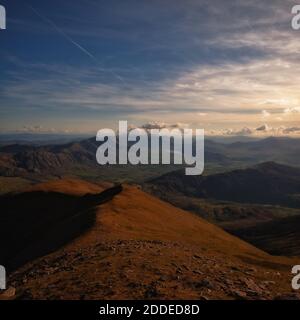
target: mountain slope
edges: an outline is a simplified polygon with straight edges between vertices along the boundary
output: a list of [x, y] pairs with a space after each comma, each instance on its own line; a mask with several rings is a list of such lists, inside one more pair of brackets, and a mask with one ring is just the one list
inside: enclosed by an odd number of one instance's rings
[[281, 254], [293, 256], [300, 256], [300, 238], [299, 234], [300, 224], [300, 216], [298, 215], [296, 216], [288, 217], [267, 222], [258, 224], [254, 227], [243, 228], [243, 227], [233, 229], [227, 228], [230, 232], [260, 248], [271, 254], [277, 255]]
[[268, 298], [290, 293], [290, 267], [296, 262], [291, 259], [273, 257], [232, 236], [215, 226], [192, 214], [176, 208], [132, 186], [123, 186], [123, 190], [102, 204], [94, 203], [95, 218], [92, 225], [83, 233], [72, 240], [62, 248], [46, 256], [29, 263], [9, 276], [9, 283], [17, 288], [19, 298], [24, 299], [38, 298], [43, 299], [142, 299], [160, 298], [164, 299], [181, 298], [203, 299], [220, 298], [232, 299], [237, 298], [255, 299]]
[[149, 188], [156, 194], [160, 194], [173, 192], [179, 194], [183, 194], [187, 196], [208, 199], [213, 199], [223, 201], [229, 201], [245, 203], [273, 204], [294, 207], [300, 207], [300, 169], [278, 164], [273, 162], [266, 162], [250, 168], [236, 170], [224, 173], [206, 176], [186, 176], [183, 170], [169, 173], [157, 178], [151, 180], [145, 185]]
[[29, 188], [27, 188], [26, 192], [40, 191], [45, 192], [54, 192], [77, 196], [83, 196], [87, 194], [94, 194], [99, 193], [113, 186], [113, 184], [108, 182], [101, 182], [96, 184], [81, 180], [72, 178], [66, 178], [62, 179], [51, 180], [43, 183], [37, 184]]
[[[1, 214], [0, 215], [0, 224], [2, 229], [0, 235], [0, 264], [6, 266], [7, 270], [13, 270], [22, 265], [26, 262], [57, 249], [61, 246], [70, 241], [92, 226], [95, 220], [95, 206], [109, 200], [115, 195], [121, 191], [121, 187], [119, 186], [109, 188], [103, 191], [103, 187], [83, 182], [72, 180], [60, 181], [56, 180], [47, 184], [45, 183], [34, 187], [25, 192], [17, 194], [11, 194], [0, 197]], [[60, 193], [63, 189], [66, 193]]]

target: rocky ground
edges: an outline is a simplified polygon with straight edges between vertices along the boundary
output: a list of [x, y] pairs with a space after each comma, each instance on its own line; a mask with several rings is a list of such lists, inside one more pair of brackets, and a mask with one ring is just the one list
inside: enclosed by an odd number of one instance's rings
[[204, 248], [201, 249], [176, 243], [157, 241], [120, 240], [115, 242], [99, 243], [92, 247], [88, 247], [83, 250], [65, 251], [42, 258], [28, 265], [11, 275], [9, 279], [10, 286], [16, 288], [16, 299], [199, 299], [203, 300], [216, 299], [300, 299], [298, 295], [290, 289], [290, 284], [286, 282], [286, 265], [276, 264], [267, 267], [247, 266], [225, 256], [216, 256], [208, 254]]

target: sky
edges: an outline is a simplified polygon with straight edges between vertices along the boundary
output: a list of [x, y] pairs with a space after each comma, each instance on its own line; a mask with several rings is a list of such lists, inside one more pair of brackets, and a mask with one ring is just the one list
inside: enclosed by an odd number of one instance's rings
[[0, 4], [6, 8], [7, 20], [7, 30], [0, 30], [0, 132], [61, 133], [95, 133], [103, 127], [115, 128], [120, 120], [127, 120], [131, 125], [139, 126], [204, 128], [207, 134], [216, 135], [300, 135], [300, 31], [291, 29], [292, 9], [297, 0], [217, 0], [76, 0], [52, 1], [24, 0], [0, 0]]

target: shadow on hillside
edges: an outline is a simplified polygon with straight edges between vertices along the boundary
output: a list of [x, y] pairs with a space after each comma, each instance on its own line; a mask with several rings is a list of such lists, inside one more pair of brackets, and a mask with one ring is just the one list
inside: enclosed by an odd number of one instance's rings
[[44, 192], [40, 191], [23, 193], [15, 195], [9, 195], [0, 197], [0, 205], [1, 209], [0, 218], [0, 265], [4, 265], [7, 269], [10, 272], [30, 261], [36, 258], [54, 251], [69, 242], [83, 233], [94, 225], [96, 216], [95, 206], [99, 205], [111, 200], [113, 197], [122, 191], [122, 185], [117, 185], [98, 194], [90, 194], [80, 197], [54, 192]]

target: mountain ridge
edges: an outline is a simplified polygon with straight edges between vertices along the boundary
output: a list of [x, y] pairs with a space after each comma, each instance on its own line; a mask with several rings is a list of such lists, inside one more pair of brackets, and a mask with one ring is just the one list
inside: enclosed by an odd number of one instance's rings
[[53, 252], [27, 263], [9, 276], [9, 284], [17, 289], [17, 298], [23, 299], [160, 299], [258, 299], [273, 298], [292, 294], [289, 283], [290, 265], [294, 263], [293, 259], [273, 257], [233, 236], [193, 214], [174, 207], [144, 192], [137, 186], [123, 185], [122, 191], [109, 200], [95, 207], [94, 223], [86, 231]]
[[147, 181], [146, 185], [154, 192], [160, 193], [174, 191], [174, 192], [206, 199], [213, 199], [223, 201], [230, 201], [242, 203], [253, 203], [283, 205], [299, 208], [300, 202], [296, 199], [291, 198], [290, 195], [297, 194], [300, 190], [300, 169], [272, 162], [265, 162], [248, 168], [242, 169], [238, 169], [223, 173], [219, 173], [206, 176], [186, 176], [182, 170], [167, 173], [159, 177]]

